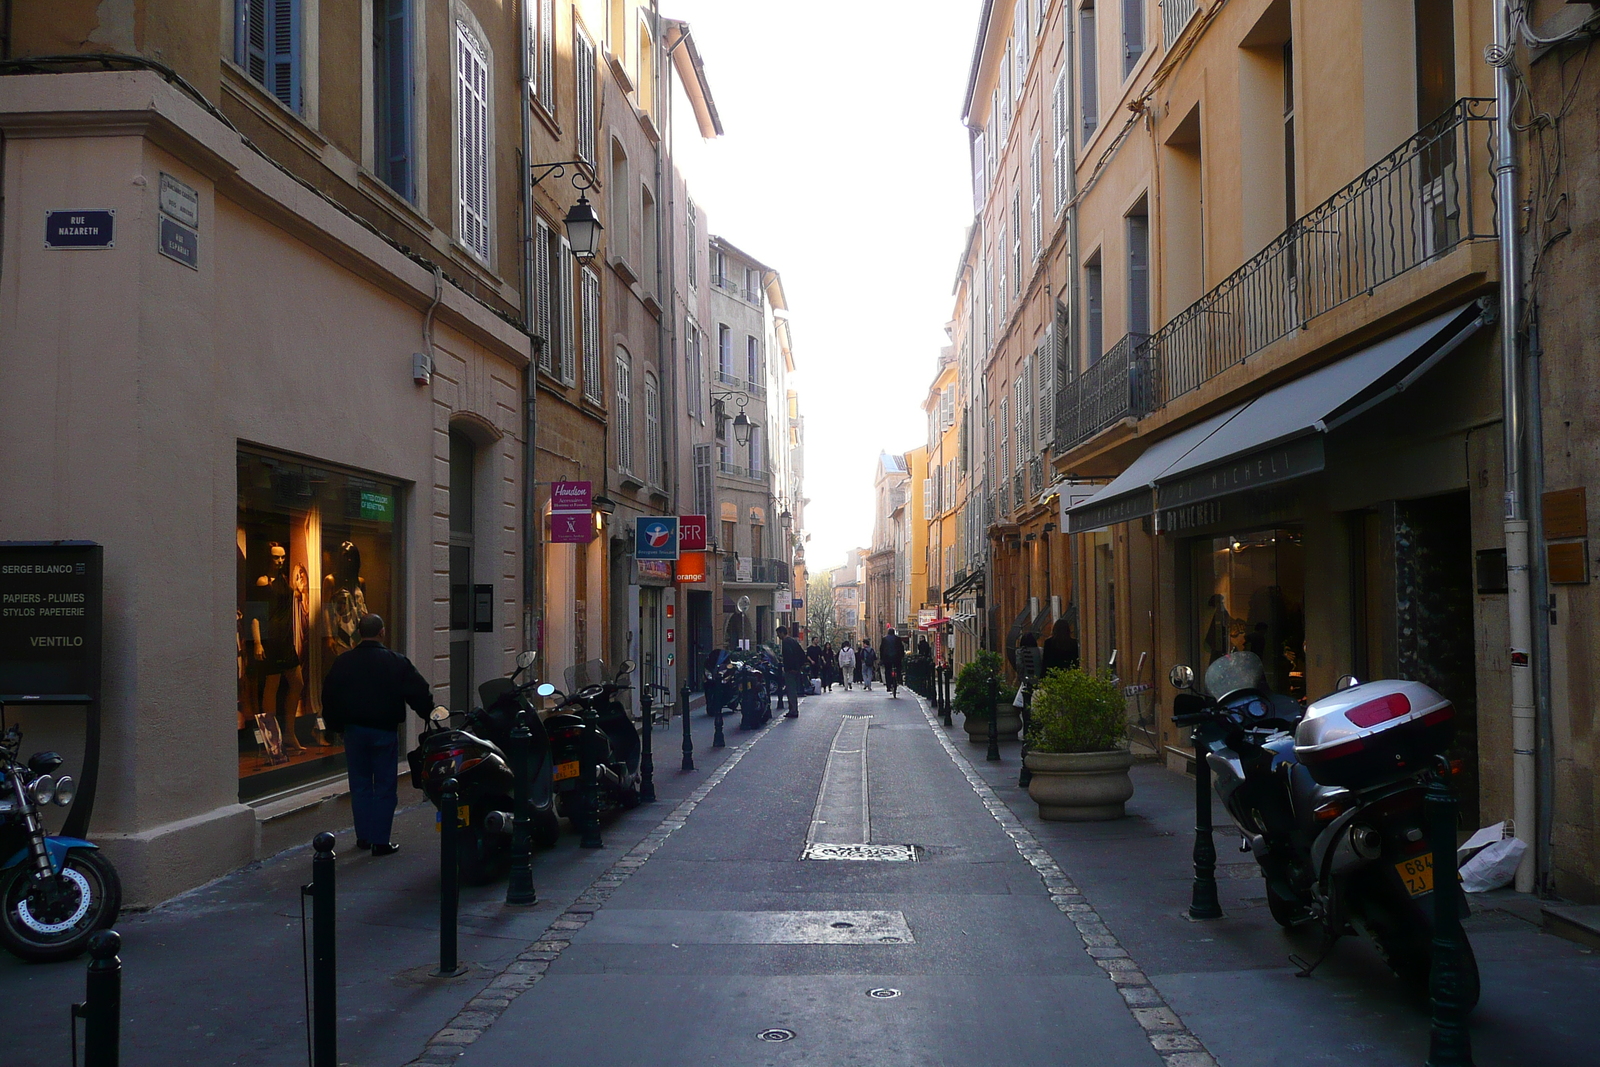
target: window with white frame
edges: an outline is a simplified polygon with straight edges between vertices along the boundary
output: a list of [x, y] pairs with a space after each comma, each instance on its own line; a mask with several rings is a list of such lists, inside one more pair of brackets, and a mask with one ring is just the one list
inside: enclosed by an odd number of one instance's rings
[[686, 206], [687, 246], [686, 250], [688, 283], [691, 288], [697, 287], [697, 281], [698, 273], [697, 268], [699, 247], [697, 234], [698, 230], [698, 211], [696, 206], [691, 200]]
[[552, 261], [559, 255], [560, 247], [554, 244], [551, 229], [541, 218], [535, 221], [534, 255], [535, 288], [532, 329], [541, 342], [538, 361], [539, 369], [548, 374], [554, 373], [557, 357], [557, 346], [553, 324], [555, 320]]
[[759, 478], [766, 472], [766, 466], [765, 445], [762, 434], [763, 428], [758, 422], [750, 427], [749, 447], [749, 467], [750, 475], [754, 478]]
[[760, 349], [760, 342], [755, 336], [747, 335], [747, 383], [753, 387], [759, 387], [763, 380]]
[[614, 377], [615, 381], [614, 434], [617, 444], [617, 463], [619, 470], [630, 473], [634, 470], [632, 410], [631, 357], [625, 348], [618, 346], [615, 353]]
[[489, 56], [486, 46], [466, 23], [458, 20], [456, 24], [456, 85], [458, 212], [457, 225], [459, 240], [474, 256], [487, 263], [490, 254], [489, 95]]
[[702, 444], [693, 447], [693, 483], [695, 507], [695, 513], [704, 516], [710, 516], [714, 492], [714, 474], [712, 468], [712, 445]]
[[1053, 187], [1053, 211], [1058, 215], [1064, 209], [1067, 197], [1068, 173], [1067, 169], [1071, 164], [1067, 91], [1067, 71], [1064, 67], [1056, 81], [1053, 94], [1053, 150], [1052, 165]]
[[631, 263], [630, 240], [629, 198], [631, 191], [628, 160], [625, 149], [617, 139], [613, 137], [610, 152], [610, 185], [608, 190], [609, 216], [604, 222], [609, 255]]
[[1123, 31], [1122, 38], [1123, 63], [1122, 70], [1122, 78], [1128, 77], [1136, 66], [1145, 49], [1145, 33], [1144, 0], [1122, 0]]
[[590, 268], [584, 267], [579, 274], [581, 334], [583, 349], [583, 396], [597, 404], [604, 404], [603, 375], [603, 356], [601, 349], [600, 285], [598, 278]]
[[934, 518], [934, 508], [931, 478], [925, 478], [922, 482], [923, 508], [923, 518], [926, 520]]
[[731, 334], [731, 328], [725, 324], [718, 324], [718, 341], [719, 345], [718, 358], [718, 372], [720, 379], [725, 382], [734, 377], [733, 372]]
[[568, 386], [576, 385], [576, 297], [575, 293], [576, 261], [566, 237], [558, 237], [555, 261], [555, 276], [553, 313], [557, 320], [551, 327], [558, 339], [557, 368], [560, 380]]
[[661, 442], [661, 432], [658, 388], [654, 376], [646, 373], [644, 383], [645, 477], [649, 485], [662, 485]]
[[298, 113], [302, 111], [302, 0], [235, 0], [235, 60], [251, 79], [259, 84], [286, 107]]
[[1030, 246], [1030, 257], [1036, 260], [1043, 252], [1042, 181], [1042, 147], [1040, 139], [1036, 136], [1032, 146], [1029, 170], [1029, 189], [1031, 196], [1029, 212]]
[[573, 49], [575, 76], [575, 148], [578, 158], [592, 165], [596, 163], [595, 109], [596, 75], [596, 54], [594, 46], [580, 29], [574, 26]]
[[1093, 0], [1086, 0], [1079, 8], [1079, 66], [1081, 78], [1080, 95], [1080, 105], [1083, 141], [1087, 142], [1098, 126], [1098, 48], [1096, 14]]
[[704, 426], [704, 415], [703, 398], [705, 390], [703, 351], [703, 335], [692, 319], [687, 319], [685, 325], [684, 343], [686, 362], [687, 382], [686, 413], [692, 418], [697, 418]]
[[534, 91], [537, 99], [547, 112], [555, 114], [555, 0], [538, 0], [538, 22], [536, 33], [537, 62], [533, 65], [534, 75]]
[[1024, 277], [1022, 253], [1023, 231], [1022, 208], [1022, 198], [1020, 188], [1014, 191], [1012, 205], [1012, 267], [1014, 275], [1017, 296], [1020, 302], [1024, 285]]

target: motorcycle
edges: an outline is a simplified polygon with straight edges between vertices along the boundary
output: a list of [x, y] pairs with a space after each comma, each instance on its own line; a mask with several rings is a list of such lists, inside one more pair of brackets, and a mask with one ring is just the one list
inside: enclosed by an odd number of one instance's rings
[[[636, 668], [634, 662], [626, 659], [615, 676], [608, 678], [604, 661], [594, 660], [566, 670], [567, 694], [552, 688], [549, 695], [560, 696], [561, 702], [544, 723], [550, 741], [556, 811], [578, 825], [583, 814], [597, 815], [614, 810], [630, 810], [640, 804], [640, 737], [633, 721], [617, 698], [617, 693], [632, 688], [622, 680]], [[596, 812], [583, 812], [585, 786], [592, 787]]]
[[[1240, 849], [1253, 854], [1265, 880], [1269, 910], [1279, 925], [1319, 924], [1327, 950], [1354, 925], [1367, 935], [1396, 976], [1415, 994], [1427, 995], [1433, 933], [1433, 868], [1423, 804], [1424, 791], [1435, 775], [1453, 773], [1443, 758], [1453, 734], [1454, 707], [1440, 694], [1419, 682], [1391, 680], [1362, 683], [1347, 675], [1335, 693], [1305, 706], [1270, 690], [1261, 660], [1252, 652], [1235, 652], [1212, 662], [1198, 691], [1192, 667], [1174, 666], [1169, 679], [1181, 692], [1174, 700], [1174, 723], [1193, 727], [1219, 795], [1241, 836]], [[1469, 943], [1458, 963], [1467, 983], [1469, 1008], [1478, 998], [1478, 968]]]
[[735, 679], [736, 693], [735, 702], [741, 713], [739, 730], [757, 729], [771, 719], [772, 699], [783, 693], [784, 680], [780, 667], [764, 649], [739, 663]]
[[54, 776], [65, 761], [58, 753], [46, 751], [31, 755], [25, 764], [18, 759], [22, 733], [19, 725], [4, 726], [4, 704], [0, 708], [0, 842], [0, 944], [26, 962], [50, 962], [74, 958], [85, 949], [92, 933], [112, 926], [120, 909], [121, 885], [115, 868], [89, 840], [45, 834], [42, 809], [52, 801], [63, 808], [71, 805], [77, 787], [70, 775]]
[[460, 730], [449, 727], [450, 710], [441, 706], [434, 708], [416, 749], [408, 753], [413, 785], [440, 811], [446, 780], [456, 778], [458, 815], [462, 828], [457, 838], [460, 876], [464, 884], [479, 885], [493, 881], [510, 867], [514, 804], [514, 772], [507, 752], [519, 712], [523, 714], [530, 729], [529, 788], [533, 811], [533, 843], [540, 847], [552, 847], [560, 832], [552, 801], [550, 745], [529, 696], [555, 692], [551, 686], [517, 680], [533, 663], [534, 654], [527, 651], [518, 657], [516, 670], [508, 677], [488, 680], [478, 687], [482, 705], [468, 713]]

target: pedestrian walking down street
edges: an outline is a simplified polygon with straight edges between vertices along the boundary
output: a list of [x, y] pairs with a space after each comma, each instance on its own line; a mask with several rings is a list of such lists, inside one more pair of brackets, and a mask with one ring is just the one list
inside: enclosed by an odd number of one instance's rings
[[786, 627], [779, 626], [776, 631], [781, 643], [781, 658], [788, 704], [785, 718], [798, 718], [798, 705], [800, 688], [805, 684], [805, 673], [808, 661], [805, 650], [796, 639], [790, 636]]
[[843, 686], [846, 691], [852, 690], [852, 680], [859, 678], [857, 659], [855, 651], [848, 639], [842, 645], [837, 658], [839, 670], [843, 680]]
[[871, 691], [877, 660], [877, 654], [872, 647], [869, 640], [864, 640], [859, 648], [857, 657], [861, 670], [861, 677], [866, 691]]
[[851, 645], [854, 658], [854, 665], [850, 676], [854, 684], [858, 685], [863, 684], [863, 674], [864, 664], [861, 653], [865, 645], [859, 647], [853, 644]]
[[1071, 669], [1079, 666], [1080, 654], [1079, 643], [1072, 634], [1070, 625], [1065, 618], [1058, 618], [1053, 624], [1050, 636], [1042, 643], [1042, 663], [1040, 669], [1040, 678], [1054, 669]]
[[897, 690], [901, 681], [905, 655], [905, 647], [903, 641], [894, 628], [890, 627], [881, 641], [878, 656], [883, 668], [884, 681], [892, 697], [897, 696]]
[[1039, 646], [1036, 634], [1030, 631], [1022, 634], [1015, 654], [1015, 665], [1018, 675], [1023, 702], [1020, 711], [1025, 736], [1031, 717], [1031, 698], [1035, 687], [1043, 672], [1044, 652]]
[[[824, 653], [822, 646], [813, 640], [806, 648], [808, 664], [809, 677], [816, 680], [818, 695], [826, 689], [826, 675]], [[809, 693], [809, 684], [807, 689]]]
[[343, 733], [352, 810], [358, 847], [380, 857], [399, 851], [399, 845], [390, 840], [397, 799], [398, 727], [403, 724], [407, 705], [426, 721], [432, 706], [430, 685], [405, 656], [383, 645], [384, 621], [376, 614], [366, 614], [357, 623], [358, 644], [335, 659], [324, 678], [321, 695], [325, 727]]
[[830, 693], [835, 682], [838, 670], [837, 661], [837, 654], [834, 650], [831, 642], [826, 642], [822, 647], [823, 670], [822, 677], [823, 690]]

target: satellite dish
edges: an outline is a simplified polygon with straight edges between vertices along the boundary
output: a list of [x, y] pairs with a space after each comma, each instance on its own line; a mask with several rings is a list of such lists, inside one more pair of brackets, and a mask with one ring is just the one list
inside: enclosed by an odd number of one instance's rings
[[746, 614], [750, 608], [751, 602], [748, 595], [741, 595], [736, 602], [736, 610], [741, 614]]

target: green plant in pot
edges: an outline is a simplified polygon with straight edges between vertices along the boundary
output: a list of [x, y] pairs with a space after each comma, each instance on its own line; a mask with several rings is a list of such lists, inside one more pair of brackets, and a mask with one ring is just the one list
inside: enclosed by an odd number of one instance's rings
[[1027, 790], [1039, 806], [1041, 818], [1052, 821], [1090, 821], [1120, 818], [1125, 814], [1125, 804], [1134, 791], [1128, 771], [1133, 761], [1126, 744], [1126, 708], [1124, 696], [1108, 675], [1090, 673], [1077, 668], [1051, 670], [1034, 689], [1026, 762], [1033, 775]]
[[1017, 690], [1006, 683], [1003, 673], [1003, 661], [996, 652], [982, 651], [957, 671], [953, 709], [965, 717], [964, 727], [972, 743], [986, 743], [988, 737], [991, 682], [995, 685], [998, 736], [1004, 740], [1015, 740], [1022, 726], [1018, 710], [1012, 704]]

